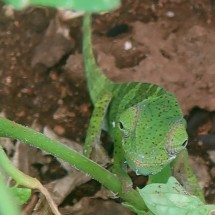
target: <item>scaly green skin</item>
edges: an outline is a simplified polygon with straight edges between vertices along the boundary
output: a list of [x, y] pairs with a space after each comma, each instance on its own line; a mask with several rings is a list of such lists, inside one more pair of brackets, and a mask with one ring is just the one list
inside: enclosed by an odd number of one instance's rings
[[91, 16], [87, 13], [84, 17], [84, 23], [83, 27], [84, 35], [83, 50], [85, 62], [85, 69], [88, 87], [92, 101], [94, 105], [94, 110], [91, 119], [85, 143], [84, 154], [90, 156], [93, 145], [99, 142], [101, 129], [104, 122], [107, 122], [105, 128], [114, 141], [114, 169], [117, 174], [123, 177], [125, 176], [126, 164], [138, 174], [149, 175], [158, 173], [177, 156], [175, 155], [186, 147], [187, 141], [186, 125], [176, 97], [162, 88], [152, 84], [135, 82], [127, 83], [114, 83], [105, 77], [97, 65], [93, 55], [91, 39]]

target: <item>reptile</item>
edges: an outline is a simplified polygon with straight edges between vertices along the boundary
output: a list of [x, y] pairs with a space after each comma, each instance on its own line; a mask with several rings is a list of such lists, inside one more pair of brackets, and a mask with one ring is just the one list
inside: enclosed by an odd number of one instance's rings
[[178, 153], [185, 149], [188, 141], [186, 129], [186, 124], [178, 101], [175, 95], [161, 87], [150, 83], [133, 82], [123, 83], [116, 83], [107, 78], [103, 73], [99, 67], [94, 56], [92, 43], [91, 14], [85, 14], [83, 18], [83, 43], [84, 67], [90, 97], [94, 108], [88, 128], [84, 146], [84, 155], [90, 157], [93, 149], [100, 140], [101, 130], [105, 129], [112, 140], [114, 144], [114, 159], [113, 170], [120, 178], [126, 175], [127, 166], [131, 168], [138, 175], [153, 175], [158, 173], [174, 159]]

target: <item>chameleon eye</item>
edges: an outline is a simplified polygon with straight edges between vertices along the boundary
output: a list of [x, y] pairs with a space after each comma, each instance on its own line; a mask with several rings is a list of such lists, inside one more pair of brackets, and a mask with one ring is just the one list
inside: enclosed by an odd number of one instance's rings
[[188, 140], [185, 140], [182, 145], [184, 147], [186, 147], [188, 142]]
[[124, 127], [121, 121], [119, 121], [119, 127], [121, 130], [125, 128]]
[[119, 124], [119, 128], [122, 132], [124, 140], [125, 139], [129, 137], [129, 132], [126, 130], [121, 121], [119, 121], [118, 126]]

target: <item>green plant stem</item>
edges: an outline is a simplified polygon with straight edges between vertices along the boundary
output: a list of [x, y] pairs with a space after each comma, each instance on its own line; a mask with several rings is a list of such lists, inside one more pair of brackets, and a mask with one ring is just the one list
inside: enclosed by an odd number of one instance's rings
[[38, 188], [38, 183], [37, 179], [35, 179], [25, 174], [16, 168], [11, 162], [8, 158], [4, 151], [2, 147], [0, 145], [0, 167], [11, 177], [15, 180], [18, 185], [22, 185], [29, 188], [34, 189]]
[[[57, 207], [53, 201], [49, 193], [45, 187], [43, 187], [41, 183], [35, 178], [33, 178], [25, 174], [15, 167], [11, 162], [5, 153], [2, 147], [0, 145], [0, 168], [3, 169], [4, 169], [5, 173], [6, 173], [16, 181], [17, 185], [21, 185], [32, 189], [36, 189], [40, 190], [46, 198], [47, 200], [48, 201], [53, 213], [56, 215], [60, 215], [60, 214]], [[9, 214], [11, 213], [8, 213], [5, 215]]]
[[17, 204], [14, 204], [15, 199], [13, 198], [12, 194], [9, 189], [6, 185], [1, 171], [0, 172], [0, 214], [3, 215], [21, 215], [21, 212], [16, 205]]
[[[98, 181], [107, 188], [118, 195], [127, 202], [134, 206], [140, 210], [146, 210], [146, 206], [143, 200], [139, 194], [136, 190], [132, 189], [127, 193], [122, 193], [122, 184], [119, 180], [116, 175], [113, 174], [104, 168], [103, 168], [96, 163], [68, 147], [55, 140], [52, 140], [40, 133], [11, 121], [4, 118], [0, 117], [0, 136], [5, 137], [17, 139], [24, 142], [48, 152], [56, 157], [58, 157], [67, 162], [76, 168], [88, 174], [93, 178]], [[19, 173], [19, 176], [12, 172], [14, 180], [19, 181], [21, 176]], [[7, 163], [1, 163], [5, 170]]]

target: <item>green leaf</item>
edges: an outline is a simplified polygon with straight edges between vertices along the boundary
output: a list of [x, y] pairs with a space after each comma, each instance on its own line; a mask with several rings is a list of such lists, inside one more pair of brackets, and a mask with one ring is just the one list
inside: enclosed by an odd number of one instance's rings
[[9, 189], [11, 189], [17, 200], [17, 204], [22, 205], [26, 203], [29, 199], [31, 196], [31, 189], [27, 188], [22, 188], [12, 187]]
[[17, 9], [22, 9], [28, 6], [33, 5], [44, 6], [51, 7], [68, 9], [81, 11], [86, 12], [94, 12], [107, 11], [115, 9], [119, 7], [120, 5], [120, 0], [6, 0], [4, 1], [12, 5]]
[[74, 0], [69, 2], [73, 2], [72, 9], [80, 11], [88, 12], [92, 12], [107, 11], [115, 9], [119, 7], [120, 5], [120, 0]]
[[141, 211], [136, 208], [132, 205], [126, 202], [125, 202], [121, 204], [123, 205], [123, 206], [129, 209], [133, 212], [139, 215], [146, 215], [148, 214], [144, 211]]
[[171, 172], [171, 168], [169, 164], [167, 166], [163, 168], [160, 172], [154, 175], [150, 175], [149, 178], [149, 182], [150, 184], [155, 183], [167, 183], [167, 182], [169, 178], [172, 174]]
[[13, 194], [9, 188], [6, 184], [4, 180], [3, 171], [4, 171], [3, 168], [0, 168], [0, 214], [3, 215], [21, 215], [21, 211], [20, 210], [17, 206], [18, 205], [14, 204], [14, 199], [15, 201]]
[[21, 9], [27, 7], [29, 5], [29, 1], [27, 0], [3, 0], [7, 3], [10, 4], [16, 9]]
[[198, 198], [187, 193], [174, 177], [170, 177], [166, 184], [156, 183], [148, 185], [142, 189], [138, 189], [140, 194], [144, 200], [147, 206], [154, 214], [161, 215], [184, 215], [182, 214], [191, 215], [201, 215], [212, 214], [215, 210], [215, 205], [206, 205]]

